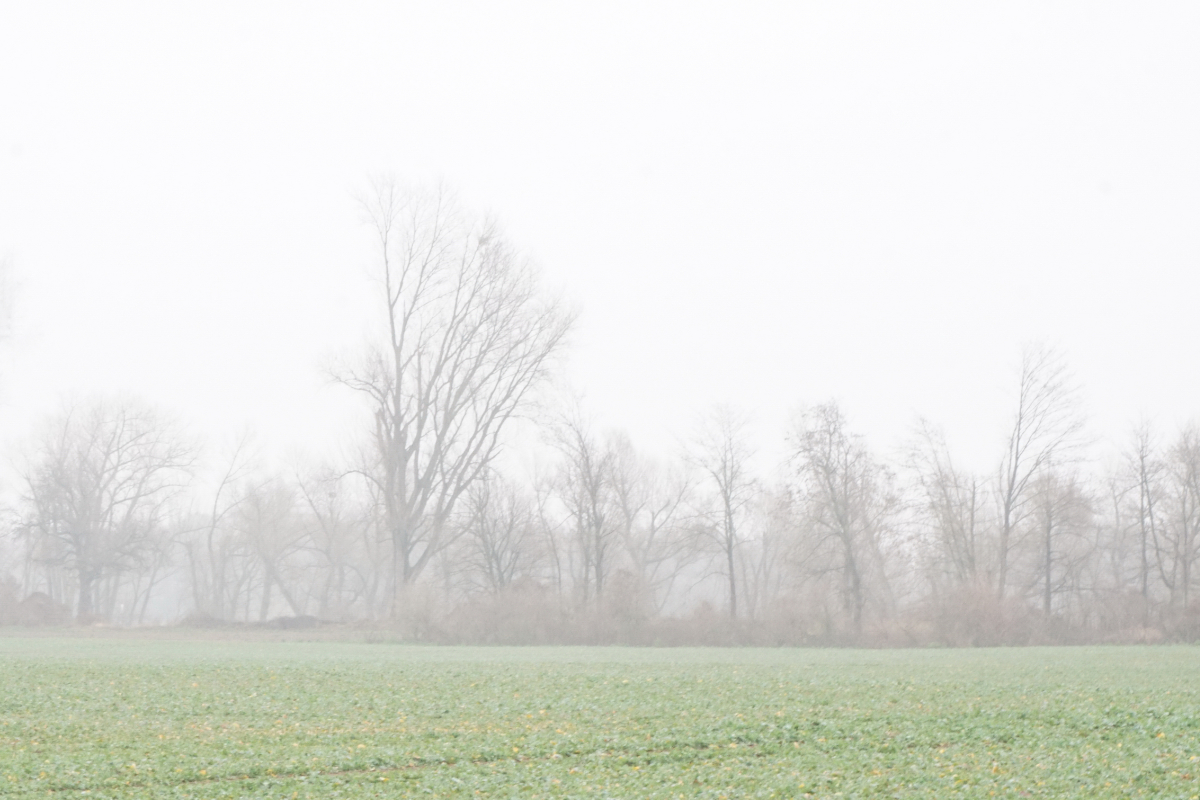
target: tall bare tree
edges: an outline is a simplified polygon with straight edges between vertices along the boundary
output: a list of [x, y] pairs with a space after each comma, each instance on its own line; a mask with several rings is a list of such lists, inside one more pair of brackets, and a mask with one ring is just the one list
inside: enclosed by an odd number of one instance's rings
[[717, 546], [728, 588], [728, 606], [730, 617], [738, 617], [738, 550], [745, 536], [742, 524], [757, 491], [750, 463], [753, 453], [748, 440], [748, 420], [746, 416], [726, 406], [718, 406], [701, 423], [693, 439], [688, 458], [702, 473], [709, 492], [709, 501], [704, 511], [708, 523], [700, 527]]
[[361, 531], [368, 526], [369, 510], [351, 478], [355, 477], [325, 465], [307, 470], [297, 476], [296, 485], [304, 512], [302, 516], [307, 529], [306, 541], [313, 552], [318, 555], [323, 578], [316, 592], [319, 604], [318, 613], [321, 618], [345, 619], [355, 602], [367, 594], [369, 564], [360, 566], [366, 556], [362, 551]]
[[752, 511], [752, 525], [743, 524], [743, 529], [752, 528], [744, 541], [740, 561], [741, 581], [745, 615], [752, 618], [780, 599], [789, 583], [789, 566], [794, 557], [793, 548], [797, 543], [795, 509], [791, 492], [784, 486], [774, 486], [758, 493]]
[[689, 558], [686, 535], [687, 506], [694, 487], [685, 473], [648, 458], [636, 450], [627, 435], [614, 436], [611, 444], [614, 458], [612, 477], [620, 523], [620, 535], [624, 551], [632, 567], [636, 589], [641, 595], [638, 599], [657, 612], [665, 605], [675, 582]]
[[179, 536], [187, 562], [187, 576], [192, 592], [194, 609], [197, 613], [217, 619], [233, 619], [238, 604], [237, 599], [249, 577], [251, 556], [244, 540], [231, 522], [232, 517], [247, 495], [238, 488], [254, 470], [257, 457], [250, 432], [242, 432], [232, 443], [222, 462], [203, 508], [193, 513]]
[[870, 601], [881, 607], [890, 605], [890, 589], [884, 561], [884, 547], [898, 500], [891, 487], [892, 477], [886, 468], [872, 457], [860, 439], [849, 431], [844, 415], [836, 404], [829, 403], [808, 410], [800, 416], [791, 438], [793, 464], [797, 481], [796, 494], [815, 538], [814, 545], [821, 563], [820, 550], [826, 549], [831, 569], [840, 576], [844, 606], [850, 614], [854, 630], [861, 634], [865, 612]]
[[1023, 350], [1020, 368], [1017, 403], [997, 481], [997, 496], [999, 508], [999, 527], [997, 549], [997, 596], [1003, 598], [1006, 590], [1014, 535], [1029, 513], [1032, 481], [1055, 460], [1062, 461], [1078, 442], [1084, 424], [1076, 400], [1075, 385], [1062, 356], [1046, 346], [1028, 346]]
[[1035, 573], [1040, 590], [1043, 615], [1049, 616], [1054, 608], [1054, 596], [1067, 588], [1068, 582], [1079, 566], [1091, 553], [1093, 544], [1088, 537], [1091, 527], [1092, 503], [1076, 474], [1051, 468], [1038, 473], [1032, 488], [1032, 508], [1031, 520], [1038, 546], [1038, 567]]
[[377, 240], [379, 293], [384, 333], [360, 366], [342, 371], [338, 379], [367, 398], [373, 410], [372, 459], [365, 473], [377, 484], [383, 525], [393, 545], [394, 587], [393, 614], [402, 590], [417, 579], [434, 556], [447, 546], [457, 530], [449, 522], [457, 504], [469, 487], [483, 476], [499, 453], [505, 424], [527, 407], [534, 389], [544, 379], [571, 326], [572, 317], [540, 290], [534, 270], [491, 222], [471, 219], [447, 191], [407, 192], [384, 181], [363, 204]]
[[1135, 429], [1131, 448], [1125, 454], [1136, 490], [1135, 520], [1138, 550], [1138, 588], [1144, 600], [1148, 602], [1150, 598], [1150, 582], [1154, 561], [1155, 544], [1158, 540], [1161, 512], [1159, 505], [1164, 466], [1155, 444], [1153, 432], [1148, 422], [1144, 422]]
[[1186, 612], [1190, 602], [1197, 561], [1200, 557], [1200, 428], [1190, 424], [1182, 430], [1166, 457], [1166, 496], [1163, 505], [1163, 524], [1158, 528], [1155, 543], [1155, 558], [1161, 579], [1170, 592], [1171, 603], [1179, 610]]
[[100, 584], [139, 564], [148, 554], [164, 524], [164, 505], [185, 482], [192, 462], [192, 449], [156, 412], [133, 401], [96, 401], [67, 409], [51, 419], [39, 437], [23, 478], [26, 489], [21, 527], [37, 560], [66, 569], [75, 579], [77, 617], [88, 620], [102, 611], [96, 600]]
[[303, 598], [298, 592], [288, 574], [288, 562], [303, 546], [305, 533], [299, 521], [296, 489], [279, 477], [256, 481], [245, 486], [243, 500], [236, 509], [236, 523], [257, 561], [261, 574], [261, 592], [259, 596], [259, 620], [265, 620], [271, 611], [273, 588], [277, 587], [295, 616], [304, 614]]
[[978, 479], [955, 465], [942, 432], [927, 421], [919, 420], [916, 441], [910, 446], [908, 463], [916, 477], [919, 496], [919, 506], [932, 538], [933, 560], [939, 573], [947, 573], [954, 585], [977, 584], [985, 569], [985, 524], [984, 511], [986, 492]]
[[565, 553], [569, 566], [573, 566], [577, 602], [585, 608], [592, 604], [600, 606], [616, 554], [620, 531], [620, 513], [614, 482], [615, 454], [610, 441], [601, 440], [592, 432], [591, 425], [579, 410], [575, 410], [555, 427], [554, 443], [562, 458], [554, 482], [556, 497], [566, 519], [566, 525], [557, 525], [552, 528], [569, 530], [574, 548]]

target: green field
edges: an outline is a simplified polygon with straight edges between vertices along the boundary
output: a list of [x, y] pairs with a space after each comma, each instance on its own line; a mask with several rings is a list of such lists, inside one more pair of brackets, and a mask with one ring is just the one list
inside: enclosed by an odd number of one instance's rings
[[0, 796], [179, 797], [523, 797], [1195, 797], [1200, 794], [1200, 649], [1190, 647], [868, 651], [575, 648], [437, 648], [387, 644], [160, 641], [118, 638], [33, 638], [0, 636]]

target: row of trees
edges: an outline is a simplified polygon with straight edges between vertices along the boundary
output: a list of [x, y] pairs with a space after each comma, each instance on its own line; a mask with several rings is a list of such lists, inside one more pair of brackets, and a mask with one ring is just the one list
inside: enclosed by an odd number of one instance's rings
[[[713, 409], [674, 456], [651, 458], [622, 433], [597, 431], [580, 404], [548, 411], [546, 386], [573, 323], [560, 302], [539, 289], [534, 271], [491, 223], [470, 218], [445, 192], [405, 193], [383, 183], [364, 205], [379, 245], [379, 313], [373, 348], [335, 371], [336, 380], [363, 398], [368, 420], [359, 449], [338, 463], [269, 469], [246, 437], [222, 456], [205, 458], [169, 419], [131, 400], [83, 403], [49, 420], [31, 448], [5, 548], [10, 595], [42, 593], [84, 619], [132, 624], [184, 616], [224, 622], [293, 618], [388, 621], [418, 635], [475, 638], [580, 638], [580, 630], [611, 638], [705, 637], [706, 632], [782, 641], [1027, 641], [1038, 638], [1193, 636], [1200, 519], [1200, 430], [1189, 427], [1163, 442], [1145, 425], [1099, 469], [1098, 444], [1085, 438], [1074, 385], [1060, 356], [1048, 348], [1030, 347], [1022, 355], [1008, 435], [992, 469], [976, 475], [958, 465], [938, 427], [921, 420], [899, 458], [881, 459], [832, 402], [802, 410], [785, 436], [787, 463], [772, 475], [758, 470], [745, 416], [729, 408]], [[536, 417], [538, 435], [514, 436], [518, 419]], [[512, 451], [531, 451], [535, 468], [515, 470]]]

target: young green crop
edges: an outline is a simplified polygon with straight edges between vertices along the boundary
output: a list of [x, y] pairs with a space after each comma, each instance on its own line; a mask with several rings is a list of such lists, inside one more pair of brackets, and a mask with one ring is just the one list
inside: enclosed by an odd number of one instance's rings
[[219, 643], [0, 638], [0, 796], [17, 797], [88, 793], [88, 797], [428, 797], [1191, 797], [1200, 795], [1200, 714], [1195, 687], [1200, 651], [1191, 647], [885, 651], [426, 648], [396, 645]]

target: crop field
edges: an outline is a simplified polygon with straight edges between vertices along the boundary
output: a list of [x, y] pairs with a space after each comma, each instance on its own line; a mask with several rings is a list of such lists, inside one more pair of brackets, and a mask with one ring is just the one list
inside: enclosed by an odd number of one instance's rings
[[1197, 797], [1200, 793], [1200, 649], [1192, 647], [878, 651], [573, 648], [435, 648], [392, 644], [211, 642], [28, 637], [0, 636], [0, 797], [539, 797]]

